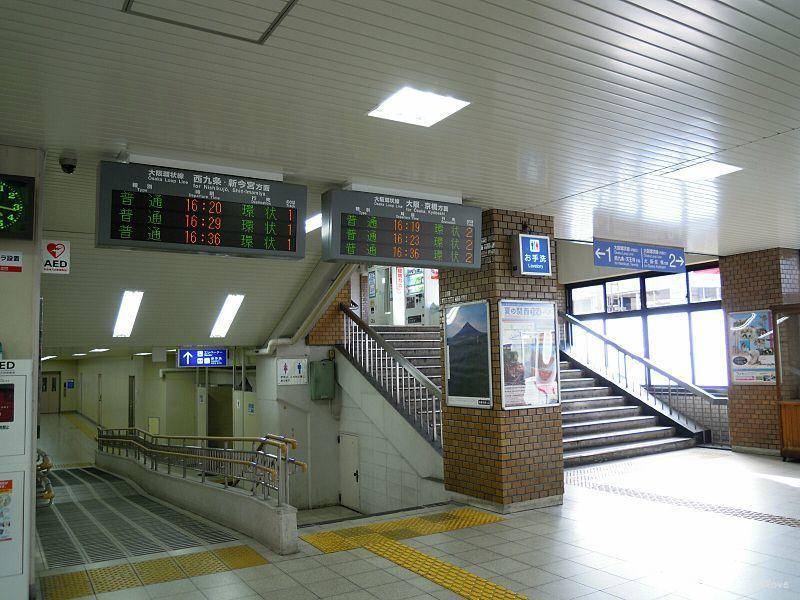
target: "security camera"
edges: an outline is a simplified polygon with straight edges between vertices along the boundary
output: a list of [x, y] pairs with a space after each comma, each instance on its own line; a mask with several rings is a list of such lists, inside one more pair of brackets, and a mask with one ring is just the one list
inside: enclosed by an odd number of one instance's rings
[[77, 158], [74, 153], [68, 152], [64, 152], [59, 159], [59, 163], [62, 171], [67, 174], [71, 174], [75, 172], [77, 165]]

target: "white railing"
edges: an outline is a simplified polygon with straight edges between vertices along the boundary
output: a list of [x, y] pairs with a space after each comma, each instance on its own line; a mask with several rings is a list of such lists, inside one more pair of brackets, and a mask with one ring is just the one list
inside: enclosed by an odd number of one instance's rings
[[344, 318], [343, 348], [381, 390], [385, 398], [395, 404], [421, 432], [441, 448], [441, 392], [437, 386], [396, 350], [375, 330], [344, 304], [339, 305]]
[[677, 377], [647, 359], [628, 350], [571, 315], [559, 312], [566, 328], [566, 335], [562, 336], [562, 351], [569, 357], [591, 369], [620, 388], [661, 412], [693, 434], [702, 436], [702, 441], [710, 441], [715, 444], [726, 445], [730, 443], [728, 424], [727, 401]]

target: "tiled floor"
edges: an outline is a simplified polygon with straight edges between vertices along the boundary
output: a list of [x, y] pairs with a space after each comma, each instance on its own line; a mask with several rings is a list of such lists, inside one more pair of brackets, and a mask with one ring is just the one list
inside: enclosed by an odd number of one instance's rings
[[96, 445], [92, 438], [94, 427], [92, 423], [79, 415], [72, 413], [64, 413], [60, 414], [45, 414], [39, 416], [40, 435], [36, 445], [49, 455], [57, 467], [69, 467], [94, 463], [94, 453]]
[[331, 506], [313, 509], [298, 510], [297, 517], [298, 526], [303, 526], [308, 524], [329, 522], [358, 516], [361, 514], [343, 506]]

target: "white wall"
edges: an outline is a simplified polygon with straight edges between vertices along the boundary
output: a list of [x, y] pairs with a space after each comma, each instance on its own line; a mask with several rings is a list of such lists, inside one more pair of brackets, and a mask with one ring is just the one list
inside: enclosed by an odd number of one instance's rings
[[[80, 407], [80, 395], [78, 377], [77, 365], [76, 361], [68, 360], [56, 361], [58, 360], [50, 360], [42, 363], [40, 369], [41, 373], [50, 372], [56, 372], [60, 373], [61, 386], [60, 395], [61, 393], [60, 409], [62, 412], [73, 411], [78, 411]], [[75, 385], [73, 389], [65, 389], [65, 384], [68, 379], [75, 380]]]

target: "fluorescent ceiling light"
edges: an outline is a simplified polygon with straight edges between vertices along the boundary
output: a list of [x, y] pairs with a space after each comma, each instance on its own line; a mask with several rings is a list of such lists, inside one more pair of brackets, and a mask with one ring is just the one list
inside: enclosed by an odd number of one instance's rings
[[322, 213], [318, 213], [306, 219], [305, 226], [306, 234], [317, 229], [321, 228], [322, 224]]
[[177, 352], [177, 349], [167, 349], [169, 350], [165, 350], [170, 353], [174, 353]]
[[213, 326], [210, 337], [215, 338], [224, 338], [227, 334], [230, 327], [244, 299], [244, 295], [229, 294], [226, 299]]
[[707, 180], [738, 171], [743, 168], [719, 162], [711, 160], [700, 163], [663, 174], [664, 177], [690, 182]]
[[385, 100], [376, 108], [369, 112], [368, 116], [407, 123], [421, 126], [429, 127], [467, 106], [469, 102], [448, 96], [422, 91], [406, 86], [401, 89]]
[[46, 356], [42, 357], [41, 356], [40, 361], [46, 361], [52, 359], [57, 358], [57, 355], [48, 355]]
[[122, 337], [130, 337], [140, 306], [144, 292], [142, 291], [136, 291], [126, 290], [123, 294], [115, 324], [113, 333], [113, 337], [117, 338]]
[[109, 351], [111, 349], [105, 348], [96, 348], [89, 350], [89, 352], [94, 353], [101, 353]]
[[134, 356], [149, 356], [153, 354], [150, 352], [137, 352], [139, 353], [134, 353]]
[[71, 356], [77, 357], [81, 357], [86, 356], [86, 353], [75, 353]]

